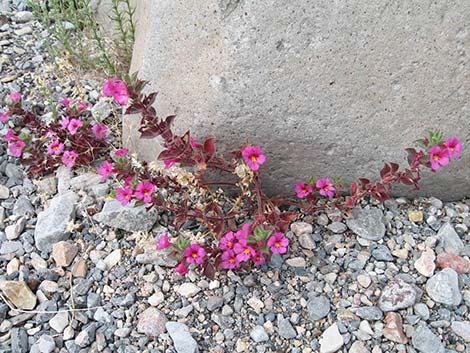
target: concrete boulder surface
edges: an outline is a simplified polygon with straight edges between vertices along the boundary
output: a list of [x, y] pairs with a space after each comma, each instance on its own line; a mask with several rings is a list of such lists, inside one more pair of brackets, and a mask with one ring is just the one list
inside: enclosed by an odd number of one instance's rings
[[[359, 177], [376, 178], [384, 161], [395, 161], [406, 166], [406, 148], [432, 128], [439, 128], [449, 137], [456, 135], [465, 143], [469, 141], [468, 116], [470, 109], [470, 82], [467, 71], [469, 60], [465, 50], [470, 44], [470, 2], [463, 0], [408, 2], [397, 0], [378, 2], [363, 0], [353, 2], [307, 1], [208, 0], [203, 2], [192, 0], [160, 0], [157, 5], [151, 0], [138, 1], [138, 25], [131, 72], [139, 71], [141, 78], [151, 81], [149, 89], [160, 92], [156, 104], [160, 116], [176, 114], [176, 131], [181, 133], [189, 129], [193, 131], [197, 142], [211, 135], [217, 139], [218, 153], [230, 152], [248, 141], [260, 145], [267, 153], [268, 161], [262, 168], [264, 175], [263, 184], [268, 192], [292, 192], [297, 181], [311, 177], [342, 177], [346, 184]], [[470, 154], [464, 153], [460, 160], [436, 174], [425, 172], [422, 193], [450, 200], [470, 192]], [[137, 130], [139, 119], [133, 115], [125, 118], [124, 130], [125, 144], [148, 160], [153, 160], [160, 148], [158, 141], [139, 140]], [[395, 193], [411, 195], [405, 188]]]

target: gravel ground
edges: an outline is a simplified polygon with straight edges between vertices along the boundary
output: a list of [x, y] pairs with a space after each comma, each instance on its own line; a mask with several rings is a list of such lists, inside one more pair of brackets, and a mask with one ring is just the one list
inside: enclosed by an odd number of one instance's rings
[[[287, 256], [274, 256], [272, 262], [248, 273], [221, 272], [213, 282], [192, 271], [185, 278], [174, 273], [172, 260], [154, 250], [157, 239], [164, 232], [172, 232], [167, 214], [147, 213], [142, 207], [126, 208], [106, 199], [110, 185], [99, 183], [98, 175], [85, 171], [71, 173], [68, 169], [59, 169], [56, 174], [39, 180], [31, 180], [7, 153], [2, 145], [0, 160], [0, 352], [72, 352], [166, 352], [170, 353], [219, 352], [348, 352], [352, 353], [419, 352], [433, 353], [470, 352], [470, 275], [469, 201], [446, 203], [434, 198], [388, 200], [385, 204], [365, 203], [347, 220], [339, 211], [329, 211], [293, 224], [287, 235], [292, 242]], [[44, 32], [29, 13], [14, 11], [0, 15], [0, 96], [19, 90], [31, 101], [38, 100], [34, 75], [46, 76], [57, 95], [64, 96], [73, 90], [72, 82], [56, 82], [46, 68], [49, 60], [42, 41], [37, 39]], [[99, 81], [82, 80], [89, 103], [98, 104]], [[6, 132], [6, 127], [0, 124], [0, 136]]]

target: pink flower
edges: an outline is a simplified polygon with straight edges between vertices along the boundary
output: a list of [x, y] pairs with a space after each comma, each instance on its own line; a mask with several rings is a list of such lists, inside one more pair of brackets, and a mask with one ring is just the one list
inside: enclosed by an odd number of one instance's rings
[[75, 135], [77, 132], [79, 128], [83, 126], [83, 124], [80, 120], [76, 119], [71, 119], [67, 127], [71, 135]]
[[226, 250], [228, 251], [223, 252], [221, 258], [222, 262], [221, 263], [223, 269], [232, 269], [238, 266], [239, 262], [234, 252], [230, 250]]
[[180, 264], [176, 266], [174, 270], [181, 275], [184, 275], [188, 273], [188, 269], [184, 263], [185, 262], [181, 262]]
[[103, 124], [97, 124], [93, 126], [92, 130], [96, 137], [96, 138], [101, 139], [102, 139], [106, 138], [108, 130], [108, 128]]
[[125, 149], [120, 149], [115, 152], [115, 156], [120, 157], [122, 157], [128, 155], [129, 151], [127, 148], [123, 148]]
[[167, 248], [171, 246], [172, 245], [168, 240], [168, 234], [166, 233], [159, 238], [157, 248], [156, 246], [156, 250], [162, 250]]
[[458, 158], [462, 150], [462, 146], [458, 138], [448, 138], [444, 144], [444, 145], [447, 149], [448, 150], [450, 155], [455, 158]]
[[11, 111], [7, 111], [5, 114], [1, 113], [0, 114], [0, 120], [2, 123], [6, 123], [8, 119], [11, 114]]
[[250, 167], [251, 170], [256, 171], [259, 169], [259, 166], [265, 163], [266, 159], [265, 155], [264, 155], [262, 149], [257, 146], [245, 146], [242, 152], [242, 155], [244, 159], [246, 164]]
[[265, 259], [262, 253], [263, 252], [258, 251], [257, 250], [252, 258], [252, 259], [255, 265], [261, 265], [265, 263]]
[[236, 255], [238, 262], [243, 262], [249, 260], [255, 253], [254, 249], [251, 246], [247, 245], [246, 241], [244, 242], [239, 242], [234, 245], [234, 252], [238, 255]]
[[115, 102], [121, 105], [128, 105], [129, 93], [125, 83], [121, 81], [119, 81], [117, 77], [112, 78], [114, 79], [107, 80], [103, 88], [103, 96], [108, 97], [113, 96]]
[[98, 171], [98, 174], [102, 176], [101, 181], [102, 182], [106, 181], [113, 172], [113, 164], [112, 164], [107, 161], [105, 161]]
[[135, 197], [140, 200], [142, 200], [147, 203], [150, 203], [152, 200], [152, 195], [154, 191], [155, 187], [151, 182], [147, 181], [146, 182], [142, 182], [138, 184], [136, 188]]
[[250, 228], [250, 224], [244, 224], [242, 227], [242, 229], [236, 232], [235, 235], [235, 236], [238, 241], [243, 243], [246, 244], [247, 240], [248, 237], [250, 233], [249, 228]]
[[320, 195], [331, 198], [335, 195], [334, 194], [335, 189], [328, 178], [324, 178], [326, 179], [318, 179], [315, 185], [318, 190], [319, 188], [319, 191]]
[[65, 151], [63, 154], [62, 159], [61, 159], [63, 164], [67, 166], [68, 168], [72, 168], [75, 164], [76, 159], [78, 155], [77, 154], [76, 152], [72, 151]]
[[124, 183], [125, 187], [130, 188], [132, 185], [132, 183], [134, 179], [135, 178], [131, 175], [132, 176], [128, 176], [124, 179]]
[[10, 128], [4, 137], [4, 141], [9, 142], [13, 142], [18, 140], [18, 137], [15, 135], [13, 130], [11, 129]]
[[67, 108], [70, 108], [70, 104], [71, 100], [70, 98], [65, 98], [67, 99], [64, 99], [60, 101], [59, 100], [59, 104], [63, 105]]
[[11, 142], [9, 146], [9, 150], [12, 155], [18, 158], [21, 157], [23, 149], [24, 149], [26, 145], [25, 144], [23, 141], [18, 139], [18, 140]]
[[12, 92], [9, 96], [8, 94], [8, 98], [15, 103], [19, 103], [21, 99], [21, 93], [17, 92], [13, 93]]
[[127, 188], [118, 188], [116, 191], [116, 200], [120, 201], [123, 207], [124, 206], [125, 206], [131, 201], [132, 197], [132, 190]]
[[61, 144], [59, 140], [54, 140], [48, 145], [47, 150], [48, 148], [48, 153], [52, 155], [60, 155], [62, 152], [64, 148], [64, 144], [62, 142]]
[[278, 254], [283, 254], [287, 252], [287, 248], [289, 244], [289, 240], [282, 234], [283, 233], [277, 232], [269, 238], [267, 244], [270, 248], [273, 253]]
[[434, 146], [429, 150], [431, 166], [432, 171], [437, 171], [439, 168], [448, 164], [450, 159], [449, 152], [448, 148], [443, 149], [439, 146]]
[[295, 190], [298, 198], [304, 198], [311, 194], [313, 191], [313, 187], [310, 185], [306, 184], [302, 182], [298, 182], [300, 183], [297, 183]]
[[232, 232], [228, 232], [225, 236], [221, 238], [219, 244], [219, 248], [223, 250], [228, 250], [233, 249], [234, 246], [236, 241], [235, 236], [236, 235]]
[[184, 254], [187, 263], [198, 264], [202, 264], [205, 254], [206, 256], [206, 250], [205, 252], [204, 248], [197, 244], [193, 244], [191, 245], [185, 249]]
[[70, 122], [70, 120], [68, 116], [66, 116], [62, 119], [61, 124], [61, 129], [67, 129], [68, 126]]
[[87, 106], [83, 101], [79, 100], [78, 99], [77, 106], [77, 112], [80, 113], [90, 107], [91, 107], [91, 105]]
[[165, 160], [164, 163], [164, 168], [167, 169], [171, 168], [176, 162], [176, 160]]

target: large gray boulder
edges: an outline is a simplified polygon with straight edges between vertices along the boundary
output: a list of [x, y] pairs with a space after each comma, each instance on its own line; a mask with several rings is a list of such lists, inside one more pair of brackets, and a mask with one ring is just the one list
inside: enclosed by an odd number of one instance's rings
[[[268, 159], [262, 170], [266, 175], [262, 185], [270, 192], [294, 191], [295, 182], [312, 177], [342, 177], [347, 184], [360, 176], [375, 178], [384, 161], [396, 161], [406, 165], [404, 149], [429, 129], [440, 128], [445, 134], [456, 135], [466, 142], [470, 137], [470, 129], [457, 128], [467, 126], [470, 109], [470, 81], [467, 76], [470, 63], [466, 50], [470, 45], [470, 1], [459, 0], [407, 2], [395, 0], [384, 2], [361, 0], [350, 2], [319, 1], [191, 0], [140, 0], [138, 4], [138, 27], [131, 72], [139, 71], [141, 78], [150, 80], [150, 89], [158, 91], [157, 110], [161, 116], [177, 114], [177, 132], [194, 131], [197, 142], [207, 136], [216, 136], [220, 153], [238, 148], [248, 140], [259, 145], [266, 151]], [[435, 174], [425, 172], [422, 189], [424, 194], [431, 194], [446, 200], [462, 197], [470, 192], [470, 153], [465, 153], [460, 161]], [[129, 116], [124, 121], [124, 143], [149, 161], [155, 158], [159, 144], [137, 139], [138, 117]]]

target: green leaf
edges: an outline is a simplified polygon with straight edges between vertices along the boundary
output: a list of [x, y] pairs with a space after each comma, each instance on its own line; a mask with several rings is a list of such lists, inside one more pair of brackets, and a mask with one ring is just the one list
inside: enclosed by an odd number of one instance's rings
[[272, 233], [272, 230], [265, 230], [260, 226], [254, 230], [254, 238], [255, 238], [257, 242], [264, 241], [266, 241]]

